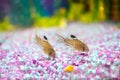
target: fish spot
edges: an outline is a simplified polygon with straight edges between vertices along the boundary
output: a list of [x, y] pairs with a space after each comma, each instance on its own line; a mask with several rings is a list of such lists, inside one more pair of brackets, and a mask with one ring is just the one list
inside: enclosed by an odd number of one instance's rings
[[43, 39], [48, 40], [46, 36], [43, 37], [45, 38]]
[[74, 35], [70, 35], [71, 38], [76, 38], [76, 36]]

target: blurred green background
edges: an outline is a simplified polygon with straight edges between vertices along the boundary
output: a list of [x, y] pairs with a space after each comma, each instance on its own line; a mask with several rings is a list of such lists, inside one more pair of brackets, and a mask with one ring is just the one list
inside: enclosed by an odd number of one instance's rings
[[106, 22], [110, 22], [119, 23], [120, 21], [120, 0], [0, 0], [0, 31], [13, 30], [17, 28], [21, 28], [36, 27], [46, 28], [55, 27], [66, 27], [68, 23], [73, 22], [78, 22], [87, 23]]

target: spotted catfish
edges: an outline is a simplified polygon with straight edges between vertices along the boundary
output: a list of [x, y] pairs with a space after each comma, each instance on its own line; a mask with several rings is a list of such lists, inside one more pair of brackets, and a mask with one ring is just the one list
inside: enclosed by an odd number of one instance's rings
[[41, 47], [45, 54], [49, 56], [50, 59], [50, 57], [54, 59], [55, 57], [55, 52], [53, 48], [48, 41], [47, 37], [45, 36], [43, 36], [44, 40], [39, 37], [36, 35], [35, 38], [36, 41], [39, 46]]
[[57, 33], [58, 37], [60, 37], [63, 42], [67, 45], [81, 52], [88, 52], [89, 50], [88, 46], [84, 43], [81, 41], [77, 39], [75, 35], [70, 35], [70, 40], [69, 38], [65, 38], [62, 36], [58, 34]]

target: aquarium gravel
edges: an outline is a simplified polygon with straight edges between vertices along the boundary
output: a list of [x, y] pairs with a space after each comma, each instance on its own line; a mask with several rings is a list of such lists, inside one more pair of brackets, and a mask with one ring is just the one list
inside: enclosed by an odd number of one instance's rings
[[[35, 29], [19, 30], [19, 31], [3, 33], [0, 34], [0, 80], [120, 80], [120, 30], [118, 29], [113, 25], [105, 24], [106, 23], [98, 24], [100, 23], [94, 24], [84, 24], [77, 23], [69, 25], [64, 29], [59, 28], [41, 29], [42, 28]], [[63, 43], [58, 42], [57, 38], [56, 33], [58, 33], [67, 38], [70, 34], [74, 34], [77, 38], [85, 43], [86, 43], [89, 48], [89, 52], [87, 53], [80, 52], [68, 46]], [[42, 50], [36, 43], [34, 38], [36, 33], [38, 35], [41, 37], [45, 34], [48, 38], [48, 40], [55, 50], [56, 54], [56, 56], [55, 60], [49, 60]], [[66, 68], [71, 69], [69, 72], [65, 71]]]

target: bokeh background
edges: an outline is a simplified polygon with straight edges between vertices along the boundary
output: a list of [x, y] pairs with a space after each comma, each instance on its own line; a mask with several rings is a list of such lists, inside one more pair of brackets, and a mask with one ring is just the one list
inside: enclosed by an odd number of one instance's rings
[[11, 30], [13, 30], [17, 28], [21, 28], [36, 27], [48, 28], [53, 27], [66, 27], [66, 25], [72, 22], [74, 22], [89, 23], [106, 22], [119, 23], [120, 21], [120, 0], [0, 0], [0, 31]]

